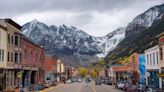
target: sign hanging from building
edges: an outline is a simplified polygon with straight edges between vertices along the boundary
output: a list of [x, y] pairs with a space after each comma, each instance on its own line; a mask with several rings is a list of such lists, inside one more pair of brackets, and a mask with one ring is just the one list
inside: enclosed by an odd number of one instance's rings
[[21, 78], [23, 74], [23, 73], [24, 72], [20, 71], [18, 72], [17, 73], [17, 77]]
[[164, 77], [164, 74], [158, 74], [158, 77]]
[[138, 61], [139, 65], [138, 63], [139, 67], [138, 65], [139, 69], [139, 84], [140, 84], [144, 85], [145, 81], [144, 77], [146, 73], [146, 65], [145, 58], [144, 54], [140, 54], [138, 57]]

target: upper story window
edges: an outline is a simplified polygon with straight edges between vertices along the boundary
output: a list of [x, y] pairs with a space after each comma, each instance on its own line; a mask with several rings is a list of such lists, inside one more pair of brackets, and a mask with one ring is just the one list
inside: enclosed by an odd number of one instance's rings
[[[2, 42], [1, 40], [2, 40], [1, 30], [0, 33], [0, 42]], [[1, 46], [1, 43], [0, 44]]]
[[8, 50], [7, 58], [8, 56], [7, 61], [10, 62], [10, 52]]
[[156, 58], [157, 56], [156, 61], [157, 59], [157, 65], [158, 63], [158, 52], [156, 52]]
[[15, 42], [14, 40], [15, 43], [15, 46], [19, 46], [19, 38], [16, 34], [15, 38]]
[[14, 36], [12, 34], [11, 39], [11, 44], [14, 45]]
[[15, 61], [14, 60], [14, 55], [12, 51], [11, 53], [11, 62]]
[[8, 34], [8, 44], [10, 44], [10, 34]]
[[155, 53], [153, 53], [153, 65], [157, 64], [156, 63], [155, 57]]
[[4, 50], [2, 50], [2, 61], [4, 61]]
[[15, 56], [15, 63], [17, 63], [17, 64], [21, 62], [21, 53], [16, 52], [14, 56]]
[[18, 63], [19, 60], [18, 53], [15, 53], [15, 63]]
[[0, 61], [3, 62], [4, 60], [4, 50], [0, 49]]
[[161, 46], [160, 49], [160, 60], [163, 60], [163, 50]]
[[150, 53], [150, 65], [152, 65], [152, 57]]
[[147, 53], [147, 65], [149, 65], [149, 55]]
[[1, 55], [2, 55], [1, 50], [0, 48], [0, 62], [2, 60]]

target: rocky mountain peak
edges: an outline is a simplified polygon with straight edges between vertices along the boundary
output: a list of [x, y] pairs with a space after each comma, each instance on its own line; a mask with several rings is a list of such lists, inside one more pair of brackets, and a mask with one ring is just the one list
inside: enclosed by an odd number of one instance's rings
[[132, 20], [133, 21], [129, 23], [126, 28], [126, 35], [132, 34], [135, 33], [139, 33], [140, 30], [142, 30], [146, 29], [151, 26], [153, 22], [157, 19], [159, 19], [161, 14], [164, 13], [164, 4], [156, 6], [155, 6], [149, 9], [143, 13], [139, 15]]
[[23, 24], [22, 33], [35, 42], [35, 43], [45, 47], [46, 51], [46, 53], [56, 56], [61, 57], [69, 57], [70, 61], [77, 62], [77, 61], [81, 63], [79, 64], [86, 64], [83, 62], [87, 62], [92, 61], [93, 57], [106, 57], [104, 56], [108, 54], [108, 52], [115, 48], [120, 41], [124, 39], [125, 32], [124, 28], [119, 28], [110, 34], [112, 36], [96, 37], [92, 36], [81, 30], [73, 26], [61, 25], [57, 26], [53, 25], [49, 26], [43, 23], [36, 20], [32, 20], [34, 21], [29, 22], [24, 25]]

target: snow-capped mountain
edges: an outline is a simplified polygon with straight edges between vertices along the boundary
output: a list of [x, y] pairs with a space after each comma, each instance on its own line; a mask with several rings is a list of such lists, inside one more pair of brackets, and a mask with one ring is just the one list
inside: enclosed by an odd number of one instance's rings
[[124, 57], [128, 56], [133, 53], [136, 52], [143, 53], [145, 49], [149, 48], [149, 47], [154, 45], [156, 42], [157, 44], [156, 39], [155, 41], [157, 35], [163, 31], [161, 26], [163, 22], [164, 14], [164, 4], [160, 4], [162, 5], [159, 5], [152, 7], [143, 13], [134, 18], [127, 26], [125, 30], [126, 30], [126, 34], [124, 40], [119, 43], [115, 49], [108, 54], [105, 58], [107, 60], [113, 60], [117, 61], [118, 57]]
[[160, 5], [153, 7], [149, 9], [143, 13], [139, 15], [132, 20], [132, 22], [130, 22], [126, 28], [126, 35], [136, 32], [136, 33], [140, 31], [138, 30], [140, 30], [150, 27], [155, 20], [159, 19], [164, 12], [164, 4], [163, 4], [161, 5]]
[[100, 41], [99, 46], [103, 47], [102, 48], [102, 53], [101, 53], [96, 56], [100, 57], [104, 57], [105, 56], [117, 46], [125, 37], [125, 28], [119, 27], [121, 28], [118, 28], [112, 32], [108, 34], [104, 37], [98, 38], [99, 43]]
[[[76, 57], [74, 58], [80, 57], [75, 61], [80, 61], [82, 65], [85, 61], [87, 63], [93, 57], [97, 57], [95, 56], [102, 57], [103, 57], [107, 55], [109, 51], [110, 51], [116, 47], [118, 43], [124, 39], [125, 35], [125, 29], [123, 28], [119, 28], [115, 30], [107, 35], [103, 37], [96, 37], [92, 36], [77, 28], [76, 27], [63, 25], [57, 26], [53, 25], [49, 26], [43, 23], [38, 21], [36, 19], [32, 21], [25, 24], [22, 29], [22, 33], [36, 43], [45, 47], [47, 53], [53, 55], [60, 57], [60, 56], [65, 57], [65, 56], [70, 59], [69, 57], [73, 58]], [[75, 60], [69, 60], [73, 62]], [[90, 57], [89, 59], [86, 57]]]

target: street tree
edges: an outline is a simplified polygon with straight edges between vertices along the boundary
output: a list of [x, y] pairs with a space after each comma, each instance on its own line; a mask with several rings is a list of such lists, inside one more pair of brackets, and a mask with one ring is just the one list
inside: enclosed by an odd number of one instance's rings
[[78, 70], [78, 74], [82, 77], [86, 77], [88, 73], [88, 70], [86, 68], [82, 67], [81, 66]]

